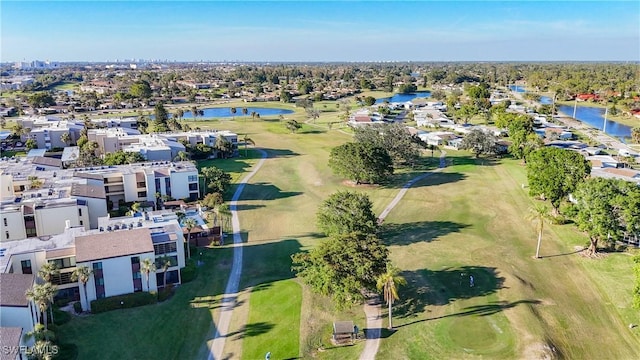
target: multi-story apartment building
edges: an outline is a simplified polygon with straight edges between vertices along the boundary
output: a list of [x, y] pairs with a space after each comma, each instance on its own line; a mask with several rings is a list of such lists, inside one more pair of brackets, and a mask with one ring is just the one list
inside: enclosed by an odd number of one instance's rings
[[188, 199], [193, 202], [199, 195], [198, 170], [192, 162], [176, 162], [162, 161], [156, 162], [139, 163], [119, 166], [97, 167], [86, 169], [76, 169], [74, 176], [87, 179], [88, 184], [95, 185], [103, 184], [108, 208], [113, 209], [126, 202], [156, 202], [158, 196], [165, 196], [176, 199]]
[[[5, 250], [0, 260], [0, 273], [19, 274], [36, 274], [45, 263], [55, 263], [60, 270], [60, 274], [53, 277], [52, 281], [58, 288], [57, 298], [63, 298], [81, 301], [83, 309], [88, 310], [90, 302], [95, 299], [141, 291], [155, 291], [166, 284], [175, 284], [181, 282], [179, 269], [185, 266], [183, 231], [174, 213], [147, 213], [142, 216], [133, 216], [117, 218], [104, 217], [99, 219], [99, 229], [87, 230], [81, 227], [71, 227], [67, 221], [67, 228], [61, 233], [43, 241], [37, 238], [14, 241], [3, 244]], [[83, 283], [71, 281], [73, 271], [80, 266], [86, 266], [94, 271], [86, 287], [85, 295]], [[149, 274], [148, 280], [141, 270], [141, 263], [146, 257], [156, 263], [157, 271]], [[165, 275], [163, 267], [165, 260], [169, 260], [170, 264]]]
[[153, 162], [116, 166], [103, 166], [75, 169], [49, 169], [33, 163], [33, 159], [5, 159], [0, 161], [0, 241], [17, 240], [33, 236], [43, 237], [63, 232], [66, 220], [70, 221], [71, 226], [81, 226], [87, 229], [98, 227], [98, 218], [107, 215], [108, 210], [116, 209], [125, 203], [138, 202], [156, 203], [158, 197], [195, 200], [199, 195], [198, 171], [195, 165], [189, 162]]

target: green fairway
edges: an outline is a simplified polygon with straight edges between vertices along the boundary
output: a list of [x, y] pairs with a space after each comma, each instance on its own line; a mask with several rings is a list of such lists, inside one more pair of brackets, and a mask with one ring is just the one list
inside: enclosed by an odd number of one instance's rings
[[267, 352], [271, 352], [274, 359], [298, 358], [299, 352], [300, 309], [302, 296], [301, 287], [294, 279], [257, 285], [251, 290], [249, 321], [244, 327], [245, 331], [241, 336], [245, 339], [242, 359], [258, 359], [264, 357]]

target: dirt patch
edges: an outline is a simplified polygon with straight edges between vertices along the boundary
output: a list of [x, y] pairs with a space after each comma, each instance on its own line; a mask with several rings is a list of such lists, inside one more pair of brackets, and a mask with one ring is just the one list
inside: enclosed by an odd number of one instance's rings
[[529, 360], [550, 360], [558, 358], [556, 351], [554, 347], [547, 344], [541, 343], [536, 343], [529, 345], [524, 349], [523, 354], [523, 358]]

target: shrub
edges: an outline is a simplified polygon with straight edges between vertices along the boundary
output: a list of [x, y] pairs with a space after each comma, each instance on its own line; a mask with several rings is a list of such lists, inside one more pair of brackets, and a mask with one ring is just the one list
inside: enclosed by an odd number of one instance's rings
[[186, 265], [184, 268], [180, 270], [181, 272], [181, 281], [182, 283], [186, 283], [191, 281], [194, 280], [197, 274], [197, 268], [194, 260], [192, 259], [188, 259]]
[[71, 316], [68, 312], [55, 308], [54, 307], [53, 313], [54, 319], [54, 323], [57, 325], [62, 325], [66, 323], [71, 320]]
[[54, 301], [55, 306], [60, 308], [65, 306], [69, 304], [73, 299], [69, 297], [65, 298], [60, 298]]
[[159, 291], [158, 296], [158, 302], [162, 302], [168, 299], [172, 296], [174, 288], [174, 284], [169, 284]]
[[146, 292], [138, 292], [129, 294], [114, 296], [102, 299], [93, 300], [91, 303], [91, 311], [95, 314], [118, 309], [131, 308], [157, 303], [157, 294]]
[[80, 302], [75, 302], [73, 305], [75, 312], [78, 314], [82, 313], [82, 306]]

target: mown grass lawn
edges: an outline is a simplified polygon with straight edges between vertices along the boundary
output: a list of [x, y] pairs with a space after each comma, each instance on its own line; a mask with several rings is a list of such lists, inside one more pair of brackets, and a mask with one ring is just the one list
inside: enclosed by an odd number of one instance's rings
[[273, 359], [280, 359], [297, 358], [299, 354], [299, 337], [302, 294], [302, 288], [294, 279], [263, 283], [252, 288], [251, 293], [249, 316], [249, 321], [244, 327], [243, 359], [262, 359], [267, 352], [271, 352]]

